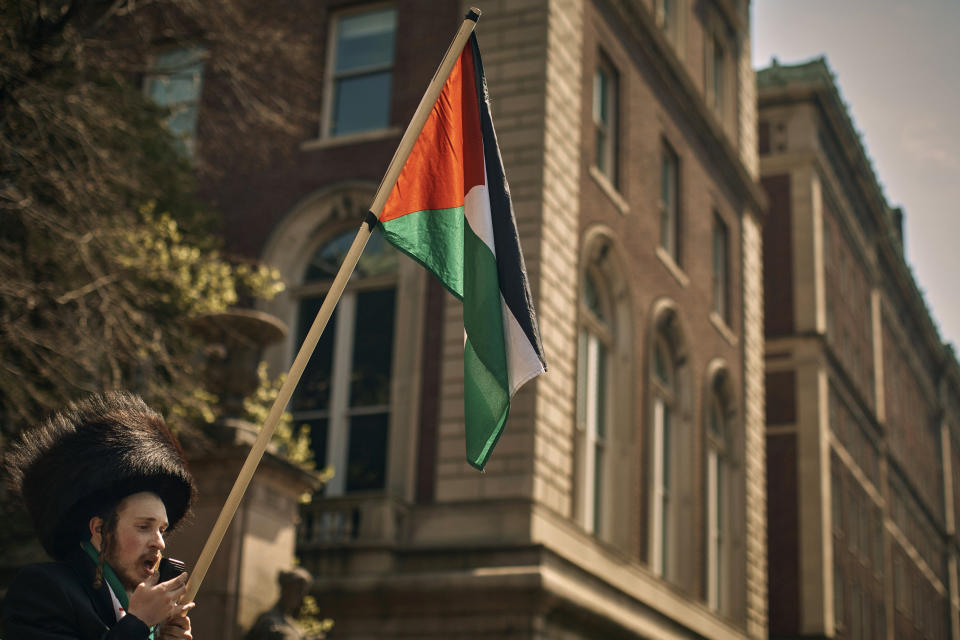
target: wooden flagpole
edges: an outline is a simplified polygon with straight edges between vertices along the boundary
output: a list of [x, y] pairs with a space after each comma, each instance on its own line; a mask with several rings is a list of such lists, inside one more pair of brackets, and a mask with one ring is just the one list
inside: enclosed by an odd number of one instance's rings
[[429, 116], [450, 72], [472, 32], [481, 13], [479, 9], [471, 8], [445, 54], [402, 138], [374, 198], [367, 218], [361, 226], [345, 258], [281, 387], [263, 426], [244, 463], [194, 567], [190, 574], [182, 601], [188, 602], [194, 599], [272, 436], [286, 407], [362, 253], [383, 208], [421, 131]]

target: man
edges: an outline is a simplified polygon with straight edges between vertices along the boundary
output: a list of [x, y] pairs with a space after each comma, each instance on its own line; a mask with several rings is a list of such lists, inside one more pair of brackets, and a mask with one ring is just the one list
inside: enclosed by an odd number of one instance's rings
[[187, 514], [196, 490], [179, 445], [161, 417], [136, 396], [124, 393], [109, 393], [74, 405], [24, 434], [8, 453], [7, 466], [14, 492], [23, 498], [43, 547], [56, 561], [22, 568], [9, 589], [3, 606], [4, 640], [167, 640], [192, 638], [188, 611], [195, 605], [177, 602], [185, 591], [186, 573], [161, 583], [156, 570], [164, 547], [164, 536]]

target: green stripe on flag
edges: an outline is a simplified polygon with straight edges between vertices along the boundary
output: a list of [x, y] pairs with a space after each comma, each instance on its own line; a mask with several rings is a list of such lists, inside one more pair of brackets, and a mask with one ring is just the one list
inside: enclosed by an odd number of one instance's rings
[[503, 428], [509, 408], [509, 386], [500, 293], [495, 256], [487, 245], [474, 233], [468, 223], [464, 230], [464, 325], [467, 336], [465, 348], [465, 415], [467, 458], [472, 465], [482, 469]]
[[468, 338], [474, 345], [485, 365], [505, 389], [509, 388], [502, 313], [502, 304], [497, 271], [496, 259], [488, 246], [474, 233], [468, 223], [464, 230], [464, 325]]
[[464, 353], [464, 385], [466, 448], [468, 463], [481, 470], [501, 434], [509, 411], [510, 402], [508, 369], [502, 311], [502, 301], [498, 278], [496, 258], [489, 246], [480, 239], [466, 221], [463, 207], [415, 212], [382, 223], [381, 228], [386, 238], [395, 246], [430, 270], [450, 292], [463, 301], [464, 328], [467, 336]]
[[502, 432], [509, 411], [509, 397], [508, 393], [480, 360], [469, 337], [465, 345], [464, 358], [465, 431], [467, 461], [476, 468], [482, 470], [487, 460]]
[[464, 206], [447, 209], [417, 211], [388, 221], [381, 224], [382, 231], [389, 242], [431, 271], [453, 295], [462, 300], [464, 295], [463, 272], [464, 259], [463, 250], [463, 237], [465, 225]]

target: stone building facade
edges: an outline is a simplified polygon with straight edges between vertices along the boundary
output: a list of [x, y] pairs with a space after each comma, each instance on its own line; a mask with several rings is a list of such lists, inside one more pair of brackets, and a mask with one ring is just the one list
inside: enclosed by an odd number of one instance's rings
[[[763, 346], [762, 217], [766, 201], [757, 179], [755, 84], [750, 64], [749, 3], [742, 0], [497, 0], [484, 3], [477, 31], [549, 370], [519, 391], [505, 432], [483, 474], [465, 464], [463, 439], [463, 332], [460, 306], [415, 264], [373, 236], [290, 405], [297, 423], [310, 425], [317, 459], [338, 473], [301, 513], [299, 559], [318, 579], [314, 592], [340, 638], [763, 638], [767, 633]], [[312, 2], [297, 13], [295, 28], [316, 33], [315, 63], [325, 70], [324, 97], [316, 103], [316, 134], [307, 140], [273, 138], [264, 145], [294, 150], [264, 170], [237, 153], [203, 188], [227, 215], [228, 245], [276, 266], [290, 286], [263, 309], [291, 326], [289, 339], [266, 354], [275, 372], [286, 371], [428, 81], [468, 7], [467, 3], [406, 0], [395, 2]], [[202, 156], [204, 124], [201, 100], [196, 150]]]
[[943, 345], [904, 257], [901, 211], [888, 206], [825, 61], [819, 59], [795, 66], [775, 65], [758, 73], [760, 171], [770, 206], [763, 237], [764, 249], [769, 544], [777, 551], [770, 555], [770, 637], [901, 638], [957, 638], [957, 514], [958, 411], [958, 364], [952, 349]]

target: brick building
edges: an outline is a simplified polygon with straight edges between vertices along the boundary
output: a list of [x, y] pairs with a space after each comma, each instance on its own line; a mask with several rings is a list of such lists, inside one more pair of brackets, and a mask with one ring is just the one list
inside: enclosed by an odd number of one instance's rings
[[819, 59], [794, 66], [775, 65], [758, 73], [760, 170], [770, 206], [763, 237], [765, 302], [770, 610], [770, 637], [903, 638], [959, 638], [956, 523], [960, 453], [960, 377], [954, 352], [942, 343], [903, 255], [902, 212], [887, 204], [826, 63]]
[[[484, 3], [477, 31], [550, 372], [519, 391], [506, 430], [483, 475], [464, 461], [461, 308], [421, 269], [374, 236], [305, 374], [291, 408], [298, 423], [310, 424], [318, 460], [335, 466], [337, 475], [303, 512], [297, 553], [319, 579], [315, 588], [324, 612], [336, 619], [336, 637], [654, 638], [759, 638], [767, 636], [762, 344], [761, 212], [766, 204], [757, 179], [755, 84], [750, 62], [749, 3], [741, 0], [500, 0]], [[392, 3], [314, 2], [296, 12], [295, 28], [316, 33], [315, 63], [325, 70], [324, 97], [316, 103], [316, 127], [309, 139], [265, 139], [266, 149], [294, 149], [264, 171], [239, 153], [215, 160], [225, 170], [205, 183], [204, 191], [226, 214], [229, 246], [278, 266], [289, 285], [287, 292], [262, 308], [293, 328], [289, 340], [266, 354], [275, 372], [286, 370], [407, 124], [468, 3], [409, 0]], [[205, 86], [199, 98], [196, 153], [203, 156]]]

